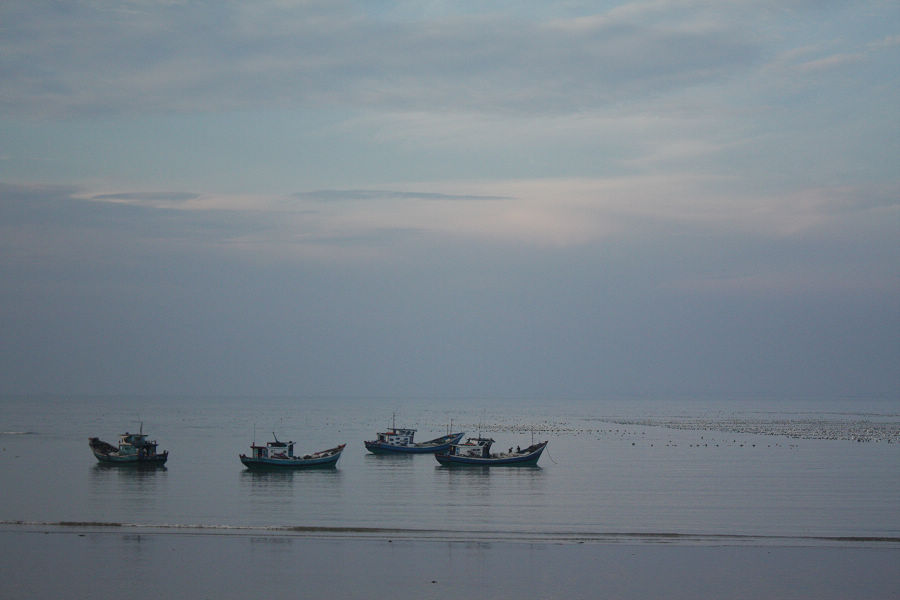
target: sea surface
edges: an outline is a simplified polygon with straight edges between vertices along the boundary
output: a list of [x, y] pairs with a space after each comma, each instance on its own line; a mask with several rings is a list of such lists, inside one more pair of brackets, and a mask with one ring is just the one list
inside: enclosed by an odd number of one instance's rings
[[[5, 531], [78, 528], [145, 531], [264, 532], [266, 536], [359, 537], [424, 540], [575, 543], [610, 542], [705, 545], [900, 547], [900, 402], [883, 400], [626, 400], [350, 398], [0, 397], [0, 523]], [[491, 436], [502, 449], [550, 440], [537, 468], [442, 468], [431, 455], [378, 456], [367, 453], [362, 443], [392, 424], [416, 428], [419, 442], [453, 431]], [[271, 440], [274, 433], [282, 441], [293, 440], [298, 454], [348, 444], [335, 470], [262, 473], [247, 472], [237, 457], [252, 444]], [[171, 453], [165, 469], [133, 469], [98, 465], [87, 444], [92, 435], [115, 444], [119, 433], [141, 429]]]

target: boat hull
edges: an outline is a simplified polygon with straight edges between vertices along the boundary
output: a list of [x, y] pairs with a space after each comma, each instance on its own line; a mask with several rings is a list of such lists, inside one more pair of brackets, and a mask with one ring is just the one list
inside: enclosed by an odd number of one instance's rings
[[166, 463], [168, 456], [168, 452], [161, 453], [147, 456], [129, 455], [122, 456], [109, 453], [104, 453], [93, 451], [94, 455], [101, 464], [128, 466], [161, 466]]
[[428, 453], [432, 454], [448, 450], [452, 444], [458, 443], [464, 435], [464, 432], [459, 432], [431, 440], [427, 442], [417, 443], [410, 445], [394, 445], [376, 441], [365, 441], [364, 443], [367, 450], [375, 454], [412, 453], [424, 454]]
[[255, 458], [244, 455], [240, 455], [241, 462], [250, 470], [286, 470], [335, 468], [338, 461], [342, 453], [344, 447], [342, 444], [337, 452], [328, 456], [306, 459], [296, 457], [288, 458]]
[[526, 454], [511, 456], [477, 457], [460, 456], [447, 454], [436, 454], [435, 457], [440, 464], [446, 466], [479, 466], [483, 467], [506, 466], [535, 466], [548, 442], [544, 442], [535, 450]]

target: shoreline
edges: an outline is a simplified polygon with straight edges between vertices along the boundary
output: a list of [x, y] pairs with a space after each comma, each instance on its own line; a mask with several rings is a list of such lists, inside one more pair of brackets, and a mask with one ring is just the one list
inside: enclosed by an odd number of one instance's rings
[[730, 545], [701, 545], [623, 541], [616, 543], [554, 543], [517, 541], [388, 539], [383, 537], [319, 537], [245, 532], [238, 535], [176, 531], [162, 534], [140, 530], [64, 527], [48, 530], [0, 527], [0, 596], [10, 599], [44, 597], [110, 597], [126, 595], [133, 600], [181, 597], [232, 599], [260, 596], [367, 598], [384, 589], [396, 598], [494, 597], [519, 599], [616, 597], [622, 599], [664, 597], [674, 600], [716, 597], [735, 599], [777, 598], [795, 600], [879, 599], [890, 597], [900, 586], [900, 572], [895, 568], [900, 555], [898, 547]]
[[490, 531], [340, 526], [273, 526], [178, 524], [137, 524], [114, 522], [80, 521], [41, 522], [9, 520], [0, 522], [0, 532], [19, 532], [54, 534], [75, 533], [79, 534], [166, 535], [273, 537], [348, 540], [440, 542], [456, 543], [479, 542], [489, 543], [494, 542], [533, 544], [657, 544], [692, 546], [732, 546], [801, 548], [806, 547], [870, 548], [900, 549], [900, 536], [831, 536], [825, 535], [791, 536], [747, 534], [723, 534], [672, 532], [584, 532]]

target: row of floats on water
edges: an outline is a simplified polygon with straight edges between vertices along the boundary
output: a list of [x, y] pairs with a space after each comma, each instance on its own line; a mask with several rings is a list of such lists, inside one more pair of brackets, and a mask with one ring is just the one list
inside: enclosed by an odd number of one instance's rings
[[[480, 436], [466, 439], [463, 443], [464, 432], [451, 433], [425, 442], [414, 442], [416, 429], [394, 427], [378, 433], [375, 440], [364, 442], [367, 450], [375, 454], [409, 453], [432, 454], [442, 466], [535, 466], [549, 441], [534, 443], [526, 448], [510, 448], [507, 452], [491, 453], [493, 439]], [[250, 470], [270, 470], [316, 468], [334, 468], [347, 444], [341, 444], [329, 449], [302, 455], [294, 455], [294, 442], [281, 442], [273, 435], [274, 441], [262, 445], [252, 444], [249, 455], [241, 454], [239, 459]], [[97, 460], [104, 464], [146, 466], [163, 466], [168, 458], [168, 451], [158, 451], [158, 443], [142, 433], [142, 424], [139, 433], [125, 433], [120, 435], [118, 446], [114, 446], [95, 437], [89, 438], [89, 444]]]

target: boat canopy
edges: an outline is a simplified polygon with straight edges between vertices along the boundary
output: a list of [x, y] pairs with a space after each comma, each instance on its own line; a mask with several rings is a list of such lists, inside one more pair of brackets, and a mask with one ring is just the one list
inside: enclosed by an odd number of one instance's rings
[[252, 455], [253, 458], [289, 458], [294, 456], [294, 446], [295, 442], [291, 441], [287, 442], [282, 442], [277, 440], [273, 442], [267, 442], [265, 446], [257, 445], [251, 445]]
[[486, 458], [490, 456], [490, 446], [494, 443], [494, 439], [478, 437], [476, 438], [468, 438], [465, 443], [459, 444], [455, 444], [451, 446], [451, 453], [458, 456], [477, 457]]
[[384, 432], [377, 433], [377, 441], [393, 445], [412, 445], [416, 429], [406, 428], [392, 428], [391, 430]]

